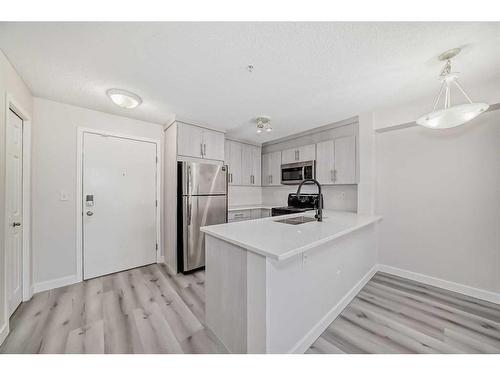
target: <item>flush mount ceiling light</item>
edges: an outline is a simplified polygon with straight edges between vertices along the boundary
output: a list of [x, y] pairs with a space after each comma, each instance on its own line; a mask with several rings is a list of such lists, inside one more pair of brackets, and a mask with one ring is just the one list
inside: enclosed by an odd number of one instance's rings
[[[446, 61], [445, 65], [442, 70], [440, 76], [440, 80], [442, 83], [439, 93], [434, 105], [433, 111], [419, 118], [416, 123], [425, 127], [435, 129], [443, 129], [455, 127], [463, 124], [475, 118], [488, 109], [489, 105], [485, 103], [473, 103], [471, 99], [457, 80], [458, 73], [451, 72], [451, 59], [457, 55], [462, 50], [459, 48], [454, 48], [443, 53], [437, 58], [441, 61]], [[451, 92], [452, 87], [456, 87], [460, 93], [464, 96], [468, 103], [455, 105], [451, 105]], [[443, 109], [437, 108], [444, 91]]]
[[112, 101], [117, 105], [123, 108], [131, 109], [136, 107], [142, 103], [142, 99], [137, 95], [131, 92], [125, 90], [119, 89], [108, 89], [107, 94]]
[[272, 131], [271, 123], [270, 125], [271, 120], [269, 117], [265, 116], [261, 116], [256, 119], [257, 123], [257, 133], [261, 133], [264, 131], [268, 132]]

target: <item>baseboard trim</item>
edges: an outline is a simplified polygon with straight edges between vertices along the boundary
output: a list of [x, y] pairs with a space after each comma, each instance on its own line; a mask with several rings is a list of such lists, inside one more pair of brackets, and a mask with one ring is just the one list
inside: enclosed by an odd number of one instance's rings
[[42, 292], [48, 290], [54, 289], [73, 284], [77, 283], [81, 281], [78, 277], [78, 275], [72, 275], [66, 276], [61, 278], [50, 280], [34, 284], [34, 293]]
[[386, 265], [380, 264], [379, 263], [378, 268], [379, 271], [391, 274], [426, 284], [448, 290], [497, 304], [500, 304], [500, 293], [493, 292], [442, 279], [406, 270]]
[[375, 264], [365, 275], [320, 321], [288, 352], [300, 354], [304, 353], [325, 330], [341, 313], [361, 290], [366, 284], [375, 274], [378, 270], [378, 264]]
[[2, 344], [8, 335], [9, 333], [9, 326], [7, 321], [0, 329], [0, 345]]

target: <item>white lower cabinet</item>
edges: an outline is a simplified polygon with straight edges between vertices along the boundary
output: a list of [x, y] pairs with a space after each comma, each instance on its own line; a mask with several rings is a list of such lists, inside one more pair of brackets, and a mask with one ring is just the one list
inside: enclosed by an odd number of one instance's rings
[[228, 212], [228, 222], [235, 222], [247, 220], [263, 218], [271, 216], [271, 210], [266, 208], [254, 208], [252, 209], [246, 209], [231, 211]]
[[322, 184], [357, 184], [356, 163], [356, 137], [352, 135], [337, 138], [316, 144], [316, 179]]

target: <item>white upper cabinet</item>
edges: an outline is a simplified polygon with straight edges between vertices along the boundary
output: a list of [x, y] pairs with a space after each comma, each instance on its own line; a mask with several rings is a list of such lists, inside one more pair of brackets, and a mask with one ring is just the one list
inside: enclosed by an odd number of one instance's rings
[[281, 184], [281, 151], [274, 152], [268, 153], [262, 155], [262, 186], [273, 186]]
[[353, 135], [334, 139], [334, 161], [335, 165], [334, 174], [334, 183], [339, 184], [353, 184], [357, 183], [356, 172], [356, 137]]
[[282, 150], [282, 163], [285, 164], [299, 162], [314, 160], [316, 159], [316, 147], [313, 143], [312, 145], [308, 145], [290, 149]]
[[231, 185], [242, 185], [242, 144], [237, 142], [227, 140], [225, 145], [226, 155], [225, 161], [229, 168], [228, 173], [228, 183]]
[[352, 135], [336, 138], [332, 140], [318, 143], [316, 150], [317, 154], [316, 167], [316, 179], [322, 184], [357, 184], [356, 171], [356, 137]]
[[203, 136], [204, 158], [208, 159], [219, 160], [224, 160], [224, 156], [225, 138], [223, 133], [206, 129], [203, 129]]
[[180, 123], [177, 128], [177, 149], [178, 155], [193, 157], [198, 158], [203, 158], [203, 129], [199, 127]]
[[224, 134], [220, 132], [182, 123], [179, 123], [177, 128], [178, 136], [177, 140], [178, 144], [178, 155], [199, 158], [217, 160], [224, 160]]
[[333, 184], [334, 170], [335, 169], [334, 162], [334, 143], [333, 139], [328, 141], [321, 142], [316, 145], [316, 153], [317, 157], [316, 162], [316, 178], [319, 183], [324, 184]]
[[252, 185], [261, 186], [261, 175], [262, 159], [261, 148], [256, 146], [251, 146], [252, 148], [252, 159], [253, 163], [252, 170]]
[[260, 147], [246, 144], [242, 144], [242, 167], [241, 171], [242, 175], [242, 185], [253, 186], [260, 186], [261, 182], [261, 151]]
[[230, 185], [259, 186], [261, 185], [261, 148], [257, 146], [251, 145], [229, 140], [226, 140], [226, 152], [225, 161], [229, 168], [229, 175], [228, 180]]

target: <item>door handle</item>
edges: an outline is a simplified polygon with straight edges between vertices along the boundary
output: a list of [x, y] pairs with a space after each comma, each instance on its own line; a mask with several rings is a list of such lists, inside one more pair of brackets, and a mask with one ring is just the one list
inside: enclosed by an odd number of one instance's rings
[[13, 221], [12, 226], [15, 227], [21, 226], [21, 223], [19, 222], [14, 222]]
[[94, 213], [91, 211], [87, 211], [86, 214], [88, 216], [92, 216]]

